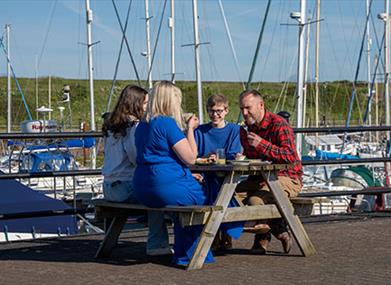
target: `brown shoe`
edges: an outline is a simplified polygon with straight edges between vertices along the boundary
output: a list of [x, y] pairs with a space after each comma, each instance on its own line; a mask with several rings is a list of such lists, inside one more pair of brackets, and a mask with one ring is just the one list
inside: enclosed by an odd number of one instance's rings
[[292, 240], [290, 232], [284, 232], [279, 235], [278, 235], [277, 239], [281, 241], [283, 248], [283, 249], [285, 253], [289, 253], [292, 247]]
[[261, 255], [265, 255], [267, 251], [268, 243], [269, 245], [269, 240], [265, 239], [262, 240], [254, 241], [254, 243], [251, 249], [251, 252], [257, 254]]

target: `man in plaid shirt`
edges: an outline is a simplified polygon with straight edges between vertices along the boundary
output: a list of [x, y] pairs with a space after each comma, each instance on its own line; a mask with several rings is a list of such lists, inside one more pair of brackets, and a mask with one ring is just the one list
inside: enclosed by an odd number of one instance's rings
[[[249, 90], [241, 93], [240, 98], [240, 108], [244, 118], [246, 126], [240, 128], [240, 138], [246, 157], [250, 159], [259, 159], [276, 163], [280, 163], [293, 164], [292, 168], [281, 170], [278, 174], [278, 180], [282, 188], [288, 197], [294, 197], [298, 195], [301, 190], [302, 184], [302, 166], [295, 147], [293, 131], [286, 120], [266, 109], [262, 96], [257, 90]], [[261, 254], [265, 254], [272, 234], [282, 242], [283, 249], [287, 254], [290, 250], [292, 245], [292, 239], [285, 220], [281, 219], [276, 219], [267, 221], [248, 222], [245, 229], [256, 234], [252, 250]], [[245, 203], [251, 205], [258, 205], [274, 203], [274, 198], [265, 182], [259, 176], [250, 176], [247, 181], [240, 183], [238, 191], [244, 188], [247, 192]]]

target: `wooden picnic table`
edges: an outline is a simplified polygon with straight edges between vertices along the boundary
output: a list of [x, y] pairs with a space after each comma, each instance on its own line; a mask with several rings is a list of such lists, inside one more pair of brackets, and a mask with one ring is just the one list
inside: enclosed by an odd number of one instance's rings
[[[218, 230], [223, 221], [239, 221], [252, 220], [261, 218], [275, 218], [276, 214], [272, 210], [272, 205], [244, 206], [232, 208], [228, 208], [229, 203], [233, 196], [242, 175], [261, 175], [269, 187], [275, 199], [275, 203], [281, 217], [286, 220], [297, 243], [301, 251], [304, 256], [309, 256], [315, 253], [316, 251], [305, 230], [299, 218], [294, 212], [293, 206], [284, 192], [280, 187], [277, 177], [278, 171], [289, 166], [282, 164], [272, 164], [269, 162], [255, 160], [248, 163], [240, 163], [236, 162], [224, 164], [196, 165], [190, 167], [192, 172], [217, 172], [225, 174], [225, 178], [214, 205], [223, 209], [219, 211], [212, 211], [209, 216], [205, 224], [193, 256], [187, 269], [190, 270], [201, 268]], [[231, 214], [230, 219], [223, 219]]]
[[[201, 165], [193, 165], [189, 167], [192, 172], [212, 172], [225, 177], [222, 185], [214, 205], [198, 206], [167, 206], [163, 208], [149, 208], [142, 205], [110, 202], [103, 200], [94, 200], [95, 208], [112, 220], [106, 232], [105, 237], [96, 254], [97, 258], [109, 256], [116, 243], [126, 221], [128, 215], [135, 210], [154, 210], [166, 212], [177, 212], [183, 226], [200, 225], [204, 226], [193, 255], [187, 268], [187, 270], [199, 269], [203, 266], [205, 259], [220, 226], [224, 222], [244, 221], [251, 220], [267, 219], [283, 217], [287, 222], [294, 237], [301, 251], [304, 256], [309, 256], [315, 253], [316, 251], [307, 234], [299, 218], [295, 213], [291, 202], [281, 188], [277, 179], [278, 171], [290, 165], [274, 164], [258, 160], [254, 160], [247, 163], [236, 163]], [[259, 205], [249, 206], [241, 204], [239, 207], [228, 208], [229, 203], [235, 193], [235, 190], [243, 175], [260, 175], [269, 186], [275, 199], [275, 205]]]

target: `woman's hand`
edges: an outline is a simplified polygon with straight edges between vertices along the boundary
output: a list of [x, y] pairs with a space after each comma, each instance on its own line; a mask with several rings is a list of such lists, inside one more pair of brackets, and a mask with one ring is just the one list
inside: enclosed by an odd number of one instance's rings
[[197, 128], [199, 125], [199, 120], [197, 116], [193, 114], [190, 118], [187, 124], [188, 124], [188, 128], [189, 130], [193, 130]]
[[192, 173], [192, 175], [201, 185], [204, 181], [204, 178], [201, 174], [197, 173]]

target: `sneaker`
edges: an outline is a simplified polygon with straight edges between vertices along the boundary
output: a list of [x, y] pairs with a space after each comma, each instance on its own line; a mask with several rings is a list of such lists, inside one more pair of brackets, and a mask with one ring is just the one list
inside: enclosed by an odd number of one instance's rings
[[163, 247], [165, 248], [148, 249], [146, 250], [146, 254], [150, 256], [170, 255], [172, 255], [174, 252], [172, 248], [168, 247]]

